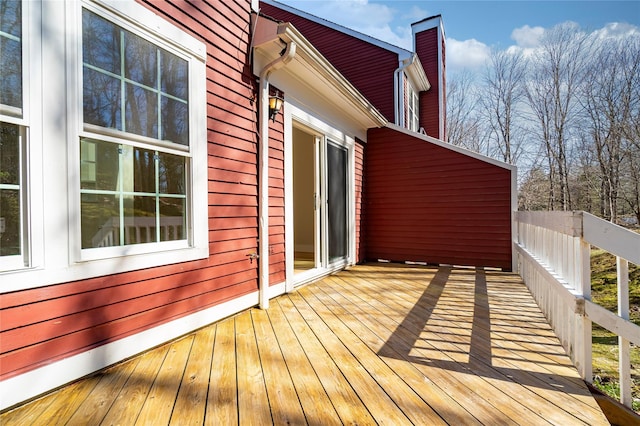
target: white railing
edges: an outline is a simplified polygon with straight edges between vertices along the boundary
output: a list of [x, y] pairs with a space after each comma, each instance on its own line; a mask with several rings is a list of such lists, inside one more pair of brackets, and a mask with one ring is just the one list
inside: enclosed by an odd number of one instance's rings
[[[516, 249], [520, 274], [577, 368], [585, 381], [592, 382], [592, 322], [597, 324], [618, 336], [619, 358], [620, 401], [629, 408], [632, 404], [630, 363], [630, 343], [640, 347], [640, 327], [629, 321], [629, 262], [640, 265], [640, 235], [584, 212], [516, 212], [517, 232]], [[618, 314], [611, 312], [591, 301], [591, 275], [590, 252], [591, 244], [617, 256], [617, 274]]]

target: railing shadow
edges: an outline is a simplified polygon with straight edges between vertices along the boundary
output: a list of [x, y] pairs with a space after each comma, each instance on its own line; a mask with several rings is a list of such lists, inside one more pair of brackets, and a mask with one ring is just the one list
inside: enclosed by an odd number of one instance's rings
[[[574, 393], [576, 389], [577, 376], [558, 374], [553, 369], [572, 367], [567, 359], [561, 360], [557, 352], [548, 348], [561, 349], [560, 343], [552, 334], [537, 306], [531, 304], [532, 300], [524, 284], [521, 290], [515, 291], [512, 287], [496, 289], [490, 294], [487, 281], [487, 272], [482, 268], [466, 271], [474, 278], [461, 281], [452, 278], [452, 267], [440, 266], [422, 294], [378, 352], [379, 356], [404, 360], [434, 368], [474, 375], [491, 380], [517, 383], [524, 386], [557, 391], [569, 390]], [[449, 286], [457, 287], [445, 295]], [[456, 298], [451, 298], [452, 292], [457, 292]], [[584, 395], [588, 395], [588, 389], [584, 386]], [[472, 300], [465, 300], [472, 295]]]

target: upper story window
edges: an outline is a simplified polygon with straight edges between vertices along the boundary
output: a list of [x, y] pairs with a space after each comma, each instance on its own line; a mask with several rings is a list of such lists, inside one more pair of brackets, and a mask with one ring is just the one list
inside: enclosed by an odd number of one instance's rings
[[406, 127], [410, 130], [415, 131], [419, 131], [419, 101], [418, 94], [412, 86], [411, 84], [407, 83], [407, 107], [406, 118], [407, 116]]

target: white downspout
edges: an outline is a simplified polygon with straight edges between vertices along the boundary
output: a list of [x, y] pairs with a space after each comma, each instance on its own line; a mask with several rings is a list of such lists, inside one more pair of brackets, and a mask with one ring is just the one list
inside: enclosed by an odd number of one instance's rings
[[290, 42], [281, 56], [264, 66], [259, 75], [259, 121], [260, 125], [259, 140], [258, 176], [259, 180], [259, 237], [259, 305], [261, 309], [269, 309], [269, 297], [268, 293], [269, 283], [269, 189], [268, 185], [269, 139], [269, 84], [268, 80], [270, 73], [289, 63], [294, 58], [296, 51], [296, 46], [295, 42]]
[[406, 68], [414, 62], [410, 59], [404, 59], [400, 61], [399, 67], [395, 70], [394, 75], [395, 118], [394, 121], [395, 124], [401, 127], [405, 127], [404, 118], [404, 96], [405, 96], [403, 84], [404, 80], [402, 76]]

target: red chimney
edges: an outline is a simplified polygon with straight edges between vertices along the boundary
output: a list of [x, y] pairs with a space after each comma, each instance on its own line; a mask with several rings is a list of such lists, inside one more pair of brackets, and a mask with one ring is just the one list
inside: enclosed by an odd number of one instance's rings
[[429, 91], [420, 93], [420, 125], [426, 131], [427, 135], [443, 140], [446, 138], [445, 120], [446, 114], [445, 69], [445, 35], [441, 15], [436, 15], [412, 24], [412, 29], [414, 44], [414, 49], [420, 60], [431, 86]]

